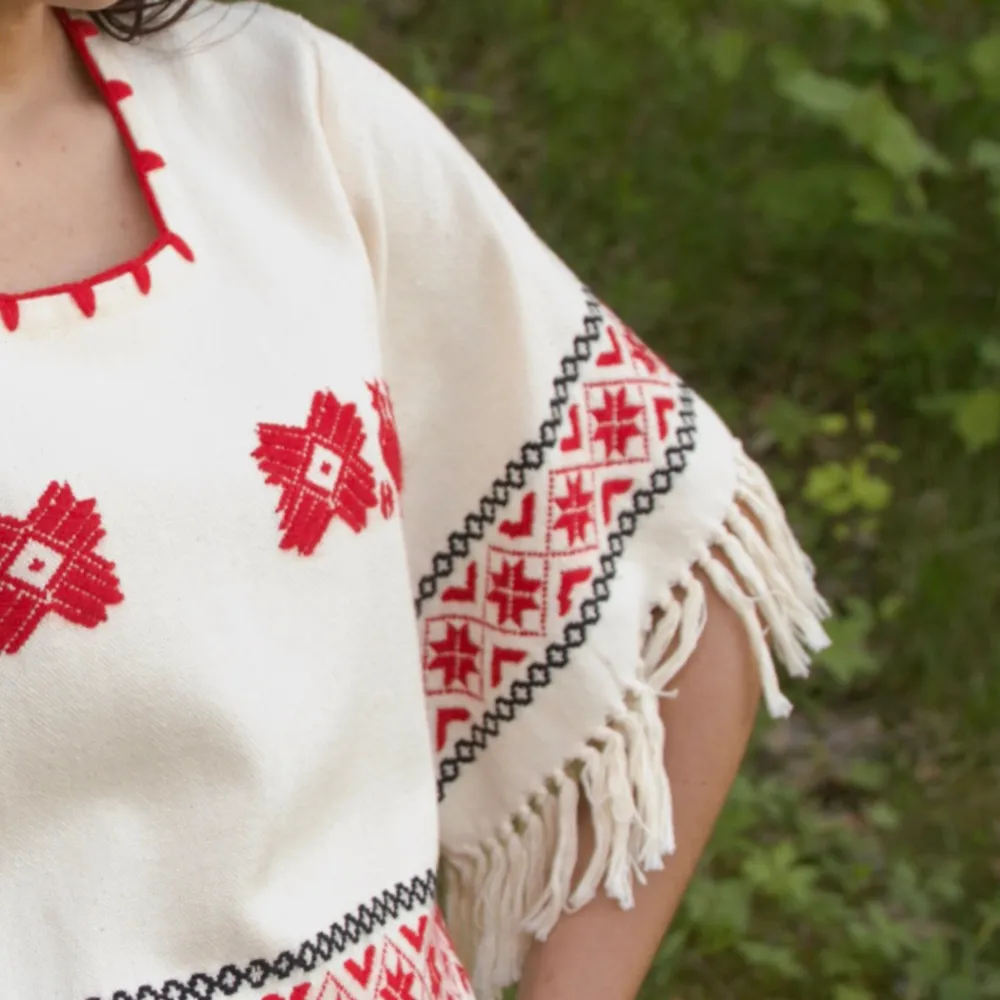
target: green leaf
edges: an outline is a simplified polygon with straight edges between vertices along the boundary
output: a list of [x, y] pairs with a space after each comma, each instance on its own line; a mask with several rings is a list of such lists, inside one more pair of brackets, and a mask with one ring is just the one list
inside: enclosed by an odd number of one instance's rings
[[990, 174], [996, 174], [1000, 180], [1000, 142], [985, 138], [975, 140], [970, 148], [969, 157], [970, 166], [984, 171]]
[[768, 408], [762, 415], [762, 423], [784, 454], [791, 457], [797, 456], [805, 442], [809, 437], [813, 424], [813, 416], [808, 410], [786, 396], [778, 395], [771, 402]]
[[1000, 337], [984, 339], [980, 344], [978, 352], [980, 360], [984, 366], [991, 368], [995, 370], [1000, 370]]
[[854, 218], [860, 223], [866, 225], [876, 225], [890, 223], [896, 217], [896, 187], [891, 177], [883, 170], [876, 168], [856, 170], [849, 183], [848, 190], [854, 206]]
[[796, 48], [786, 45], [776, 43], [766, 47], [766, 61], [772, 73], [777, 86], [782, 79], [793, 76], [808, 69], [809, 62], [806, 56]]
[[829, 14], [840, 17], [852, 17], [863, 21], [874, 29], [884, 29], [891, 23], [891, 13], [889, 7], [881, 0], [822, 0], [822, 7]]
[[766, 970], [786, 980], [800, 980], [806, 978], [806, 971], [798, 961], [792, 949], [762, 942], [746, 941], [739, 944], [737, 949], [752, 966]]
[[865, 813], [866, 820], [878, 830], [891, 831], [899, 828], [902, 821], [900, 813], [886, 802], [877, 802], [869, 806]]
[[833, 996], [833, 1000], [875, 1000], [874, 995], [864, 988], [852, 985], [844, 984], [836, 987]]
[[992, 98], [1000, 97], [1000, 31], [994, 31], [974, 41], [968, 52], [968, 64], [978, 81], [985, 95]]
[[868, 641], [875, 623], [875, 612], [868, 603], [860, 599], [852, 599], [847, 602], [846, 613], [827, 622], [826, 629], [831, 641], [831, 646], [820, 654], [819, 660], [827, 671], [842, 685], [848, 686], [857, 680], [866, 678], [878, 672], [879, 662], [870, 649]]
[[837, 437], [843, 435], [849, 429], [849, 422], [847, 417], [843, 414], [834, 412], [821, 415], [817, 421], [817, 429], [822, 435], [830, 437]]
[[866, 446], [865, 453], [868, 458], [874, 460], [880, 460], [891, 464], [899, 462], [902, 457], [902, 453], [900, 449], [883, 441], [873, 441]]
[[880, 87], [873, 87], [861, 93], [845, 111], [843, 118], [843, 131], [852, 142], [862, 148], [895, 177], [905, 180], [916, 177], [925, 172], [944, 174], [950, 170], [950, 164], [932, 145], [921, 136], [910, 119], [896, 108], [887, 94]]
[[851, 491], [850, 469], [841, 462], [829, 462], [815, 466], [809, 470], [803, 489], [803, 495], [806, 501], [821, 508], [829, 514], [836, 516], [844, 514], [851, 510], [854, 505], [854, 498]]
[[869, 472], [866, 459], [862, 458], [853, 461], [850, 466], [850, 488], [857, 505], [869, 511], [880, 511], [887, 508], [892, 498], [892, 487], [887, 481]]
[[717, 77], [724, 82], [732, 82], [741, 75], [745, 67], [752, 48], [751, 38], [745, 33], [735, 28], [726, 28], [712, 32], [703, 41], [703, 49], [710, 66]]
[[861, 97], [863, 92], [851, 83], [834, 77], [829, 77], [807, 68], [800, 68], [780, 75], [776, 83], [776, 88], [781, 95], [801, 109], [823, 120], [840, 121]]
[[878, 617], [881, 622], [890, 622], [896, 620], [904, 609], [906, 604], [905, 598], [900, 593], [890, 593], [881, 600], [878, 605]]
[[794, 8], [820, 10], [833, 17], [860, 19], [874, 29], [882, 29], [888, 26], [891, 20], [891, 12], [884, 0], [784, 0], [786, 5]]
[[990, 389], [983, 389], [964, 395], [957, 404], [953, 417], [953, 425], [955, 430], [962, 439], [970, 453], [975, 453], [1000, 442], [1000, 390]]
[[870, 793], [880, 792], [885, 789], [891, 778], [890, 770], [886, 765], [875, 761], [857, 760], [851, 763], [845, 775], [846, 781], [854, 787]]

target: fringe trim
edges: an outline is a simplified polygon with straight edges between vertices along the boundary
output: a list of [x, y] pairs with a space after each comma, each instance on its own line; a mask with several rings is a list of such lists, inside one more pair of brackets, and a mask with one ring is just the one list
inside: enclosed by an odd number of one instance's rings
[[[675, 848], [671, 789], [662, 758], [665, 737], [658, 703], [692, 655], [700, 639], [707, 616], [706, 590], [692, 572], [671, 587], [654, 608], [660, 615], [644, 646], [640, 679], [625, 689], [626, 712], [593, 735], [581, 752], [501, 828], [493, 840], [445, 859], [445, 910], [459, 952], [466, 958], [480, 1000], [497, 1000], [505, 988], [517, 982], [533, 939], [545, 940], [563, 914], [581, 909], [602, 890], [627, 910], [634, 905], [634, 884], [644, 884], [646, 872], [658, 870]], [[773, 717], [786, 717], [793, 707], [781, 690], [772, 649], [792, 677], [807, 676], [811, 654], [829, 645], [821, 623], [830, 611], [814, 586], [814, 567], [796, 542], [768, 478], [758, 466], [741, 453], [735, 500], [726, 518], [695, 565], [743, 620], [761, 676], [766, 706]], [[595, 852], [585, 871], [572, 883], [578, 857], [577, 834], [581, 807], [590, 808], [595, 838]]]

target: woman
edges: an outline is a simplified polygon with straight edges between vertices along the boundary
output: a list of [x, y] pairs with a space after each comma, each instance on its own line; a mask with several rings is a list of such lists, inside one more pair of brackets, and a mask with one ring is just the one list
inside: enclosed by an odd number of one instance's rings
[[[521, 1000], [617, 1000], [634, 996], [685, 887], [742, 757], [761, 688], [772, 713], [787, 713], [768, 646], [798, 675], [822, 640], [823, 605], [770, 486], [707, 406], [548, 251], [447, 131], [399, 85], [345, 43], [276, 8], [89, 0], [70, 14], [42, 0], [0, 0], [0, 978], [4, 1000], [261, 1000], [485, 1000], [519, 979]], [[447, 890], [437, 893], [439, 849]]]

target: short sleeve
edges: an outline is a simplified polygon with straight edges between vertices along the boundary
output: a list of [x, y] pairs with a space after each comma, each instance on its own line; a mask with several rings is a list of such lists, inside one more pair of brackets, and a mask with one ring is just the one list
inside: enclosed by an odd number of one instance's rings
[[[812, 565], [799, 548], [768, 480], [706, 402], [545, 246], [463, 147], [415, 97], [356, 51], [324, 35], [320, 47], [325, 130], [375, 277], [385, 371], [401, 439], [403, 462], [402, 511], [412, 578], [429, 728], [435, 748], [449, 920], [484, 1000], [517, 979], [532, 935], [544, 938], [562, 912], [582, 906], [601, 889], [629, 907], [635, 882], [674, 850], [669, 776], [664, 772], [659, 699], [690, 657], [705, 623], [705, 578], [743, 619], [763, 681], [767, 707], [776, 716], [789, 712], [774, 660], [793, 675], [805, 675], [811, 651], [824, 647], [824, 605], [814, 586]], [[582, 803], [591, 809], [598, 847], [588, 868], [575, 883], [577, 816]]]

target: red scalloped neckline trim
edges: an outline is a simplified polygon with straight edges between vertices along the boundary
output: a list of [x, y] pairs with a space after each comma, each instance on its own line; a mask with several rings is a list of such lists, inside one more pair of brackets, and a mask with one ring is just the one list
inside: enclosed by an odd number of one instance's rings
[[123, 79], [106, 79], [87, 42], [100, 33], [96, 25], [88, 19], [73, 17], [62, 9], [56, 13], [74, 48], [99, 91], [125, 145], [135, 174], [158, 232], [153, 242], [137, 257], [82, 280], [16, 294], [0, 293], [0, 324], [13, 334], [20, 326], [22, 302], [61, 295], [69, 295], [85, 318], [93, 318], [97, 312], [96, 288], [100, 285], [130, 274], [139, 292], [145, 296], [151, 289], [150, 261], [170, 247], [188, 262], [194, 262], [194, 253], [186, 242], [169, 228], [159, 201], [149, 180], [150, 174], [165, 167], [165, 161], [158, 152], [140, 147], [121, 109], [121, 103], [133, 96], [133, 87]]

